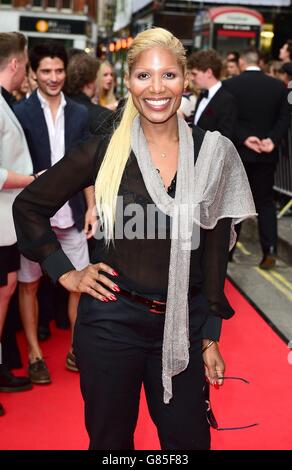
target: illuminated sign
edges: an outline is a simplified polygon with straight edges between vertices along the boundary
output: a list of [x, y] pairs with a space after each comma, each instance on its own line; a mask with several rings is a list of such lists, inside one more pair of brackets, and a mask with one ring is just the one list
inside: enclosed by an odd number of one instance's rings
[[20, 16], [20, 23], [19, 27], [20, 31], [32, 32], [49, 33], [71, 35], [87, 35], [87, 23], [86, 21], [66, 19], [54, 18], [39, 18], [27, 16]]
[[35, 26], [37, 31], [42, 32], [43, 32], [43, 33], [48, 31], [49, 27], [49, 25], [47, 21], [43, 20], [39, 20], [39, 22], [38, 20]]
[[118, 39], [114, 42], [109, 43], [108, 48], [109, 52], [114, 53], [112, 52], [117, 52], [121, 49], [128, 49], [130, 46], [133, 40], [133, 38], [132, 37], [128, 37], [126, 38]]

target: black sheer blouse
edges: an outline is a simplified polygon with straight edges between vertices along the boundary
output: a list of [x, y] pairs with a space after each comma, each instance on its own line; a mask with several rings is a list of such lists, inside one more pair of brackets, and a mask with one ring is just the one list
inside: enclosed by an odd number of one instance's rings
[[[29, 259], [40, 262], [43, 268], [56, 283], [60, 276], [74, 267], [63, 251], [50, 225], [50, 219], [59, 208], [77, 192], [93, 184], [103, 158], [108, 140], [99, 136], [95, 137], [70, 150], [65, 157], [21, 192], [16, 199], [13, 209], [16, 229], [20, 251]], [[170, 218], [165, 215], [165, 239], [157, 238], [157, 226], [149, 239], [149, 226], [147, 218], [147, 207], [154, 204], [147, 191], [135, 156], [132, 151], [125, 169], [119, 191], [119, 202], [117, 206], [116, 224], [131, 233], [130, 239], [116, 233], [114, 242], [107, 248], [102, 239], [97, 241], [93, 262], [104, 262], [119, 273], [119, 281], [129, 290], [165, 298], [167, 293], [168, 275], [170, 251]], [[213, 230], [200, 229], [200, 245], [191, 255], [190, 287], [195, 287], [207, 297], [211, 314], [208, 322], [211, 329], [207, 327], [203, 337], [218, 339], [220, 332], [221, 318], [229, 318], [234, 313], [224, 294], [224, 287], [228, 258], [231, 219], [221, 219]], [[175, 178], [168, 190], [171, 196], [175, 196]], [[138, 213], [131, 209], [136, 207], [140, 207]], [[139, 225], [140, 230], [135, 231]]]

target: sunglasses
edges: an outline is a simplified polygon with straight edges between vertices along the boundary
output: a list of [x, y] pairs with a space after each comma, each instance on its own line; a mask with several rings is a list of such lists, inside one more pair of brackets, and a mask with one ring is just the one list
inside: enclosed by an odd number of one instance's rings
[[[212, 410], [210, 400], [210, 387], [209, 382], [206, 381], [206, 383], [203, 388], [205, 402], [206, 404], [206, 417], [209, 424], [212, 428], [218, 431], [225, 431], [240, 430], [250, 428], [258, 425], [260, 423], [255, 423], [247, 425], [242, 426], [230, 427], [219, 427], [219, 426]], [[229, 380], [237, 380], [242, 382], [246, 384], [250, 384], [248, 383], [250, 382], [245, 379], [240, 377], [231, 376], [225, 377], [227, 376], [221, 376], [223, 377], [218, 377], [218, 379]]]

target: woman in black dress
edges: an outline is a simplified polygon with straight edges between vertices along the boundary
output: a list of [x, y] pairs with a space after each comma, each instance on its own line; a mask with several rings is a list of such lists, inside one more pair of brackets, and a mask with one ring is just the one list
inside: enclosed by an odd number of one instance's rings
[[[129, 95], [119, 126], [110, 138], [97, 136], [67, 153], [64, 158], [21, 193], [14, 205], [14, 214], [20, 249], [28, 258], [38, 261], [55, 282], [59, 281], [68, 291], [82, 292], [75, 331], [74, 348], [80, 371], [81, 389], [85, 404], [85, 421], [90, 440], [90, 449], [117, 450], [134, 448], [133, 437], [137, 419], [141, 386], [144, 385], [149, 411], [157, 428], [162, 449], [210, 449], [210, 437], [203, 390], [207, 378], [211, 385], [223, 383], [224, 365], [218, 346], [222, 319], [231, 317], [234, 313], [223, 293], [229, 248], [234, 242], [233, 224], [255, 213], [249, 186], [240, 160], [232, 143], [217, 132], [205, 132], [195, 127], [193, 134], [177, 113], [187, 79], [185, 71], [185, 52], [180, 41], [165, 29], [155, 28], [141, 33], [134, 39], [128, 53], [128, 68], [126, 79]], [[97, 244], [94, 263], [81, 271], [76, 271], [62, 250], [50, 227], [49, 219], [73, 194], [94, 183], [100, 224], [96, 229]]]

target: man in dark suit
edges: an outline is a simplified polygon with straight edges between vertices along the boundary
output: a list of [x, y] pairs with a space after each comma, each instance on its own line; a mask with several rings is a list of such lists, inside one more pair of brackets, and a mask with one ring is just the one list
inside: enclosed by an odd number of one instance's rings
[[263, 258], [260, 264], [261, 269], [269, 269], [275, 266], [277, 247], [277, 224], [276, 211], [273, 199], [274, 174], [278, 152], [277, 147], [288, 128], [289, 122], [289, 110], [287, 98], [287, 90], [282, 82], [264, 74], [259, 67], [259, 53], [254, 50], [247, 50], [241, 54], [240, 61], [241, 75], [225, 81], [224, 86], [236, 99], [238, 110], [238, 115], [236, 127], [236, 145], [245, 167], [253, 194], [258, 215], [260, 241], [263, 253]]
[[201, 93], [197, 102], [194, 114], [194, 124], [205, 130], [218, 131], [228, 138], [232, 140], [234, 136], [237, 110], [235, 101], [232, 95], [222, 87], [220, 79], [222, 67], [222, 62], [216, 52], [212, 50], [194, 52], [188, 59], [188, 68], [190, 71], [190, 78], [193, 82], [196, 88], [200, 89]]
[[[66, 98], [62, 92], [66, 74], [67, 56], [64, 47], [56, 42], [38, 44], [30, 53], [30, 62], [39, 88], [26, 100], [17, 105], [15, 109], [16, 114], [23, 128], [31, 155], [35, 174], [44, 171], [59, 161], [67, 150], [81, 140], [85, 140], [90, 136], [88, 124], [88, 113], [86, 108]], [[20, 299], [20, 309], [29, 349], [29, 374], [33, 383], [50, 383], [51, 379], [38, 342], [37, 335], [38, 312], [37, 295], [40, 280], [42, 273], [39, 265], [21, 256], [21, 269], [18, 274]], [[94, 195], [93, 188], [88, 188], [85, 197], [87, 202], [88, 210], [85, 215], [85, 204], [83, 194], [77, 194], [68, 202], [51, 218], [51, 224], [62, 247], [73, 264], [80, 270], [86, 267], [89, 263], [88, 251], [86, 235], [90, 221], [90, 215], [94, 207]], [[69, 293], [68, 312], [72, 330], [75, 322], [79, 297], [78, 293]], [[77, 370], [71, 348], [66, 359], [66, 366], [71, 370]]]
[[101, 134], [110, 132], [114, 113], [108, 109], [92, 102], [91, 99], [96, 95], [96, 77], [99, 65], [97, 59], [83, 52], [73, 55], [69, 61], [67, 69], [65, 89], [66, 94], [73, 100], [78, 103], [83, 105], [87, 108], [89, 115], [89, 120], [90, 132], [93, 134]]

